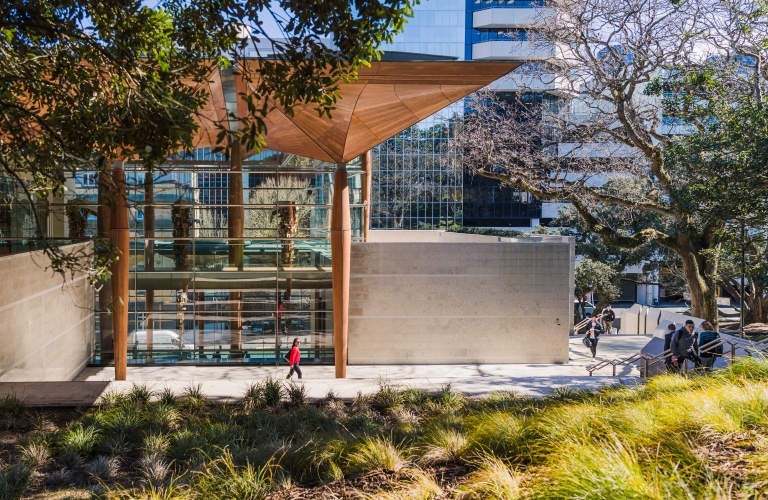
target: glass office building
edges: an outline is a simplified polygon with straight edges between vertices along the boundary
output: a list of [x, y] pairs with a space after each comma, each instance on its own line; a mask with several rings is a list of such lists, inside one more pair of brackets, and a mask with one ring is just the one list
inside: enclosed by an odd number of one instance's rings
[[[371, 217], [371, 229], [445, 229], [453, 225], [526, 228], [532, 227], [541, 218], [542, 204], [526, 193], [493, 180], [465, 174], [460, 153], [450, 148], [449, 143], [462, 123], [464, 112], [463, 105], [455, 105], [436, 114], [376, 147], [372, 151], [373, 177]], [[472, 60], [473, 46], [484, 42], [495, 41], [528, 41], [528, 31], [519, 29], [512, 35], [513, 28], [474, 28], [473, 13], [489, 9], [529, 9], [544, 6], [541, 0], [442, 0], [438, 2], [425, 2], [414, 7], [415, 15], [405, 26], [404, 32], [395, 36], [393, 43], [383, 46], [382, 50], [414, 53], [425, 59], [436, 56], [460, 60]]]

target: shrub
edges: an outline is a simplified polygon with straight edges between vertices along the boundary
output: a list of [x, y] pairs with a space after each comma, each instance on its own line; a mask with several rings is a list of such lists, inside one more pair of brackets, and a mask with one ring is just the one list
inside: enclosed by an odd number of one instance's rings
[[19, 452], [24, 463], [28, 464], [30, 467], [37, 468], [43, 467], [50, 461], [51, 457], [50, 450], [46, 443], [42, 442], [33, 442], [25, 446], [19, 448]]
[[119, 470], [119, 461], [116, 457], [112, 457], [104, 455], [100, 455], [86, 465], [85, 470], [88, 475], [95, 479], [104, 481], [115, 477]]
[[0, 418], [5, 428], [14, 428], [18, 419], [25, 413], [26, 407], [24, 401], [18, 398], [14, 389], [12, 389], [10, 394], [5, 395], [4, 397], [0, 398]]
[[243, 405], [247, 412], [257, 408], [262, 407], [265, 403], [264, 386], [263, 384], [254, 382], [247, 387], [243, 398]]
[[728, 367], [728, 373], [732, 379], [739, 378], [764, 381], [768, 380], [768, 359], [760, 357], [750, 357], [741, 358]]
[[165, 387], [160, 391], [159, 396], [158, 402], [163, 405], [172, 407], [177, 404], [177, 398], [175, 394], [171, 388]]
[[280, 402], [283, 396], [284, 391], [280, 380], [276, 379], [272, 377], [268, 377], [263, 383], [264, 391], [264, 403], [268, 406], [277, 406]]
[[402, 445], [395, 445], [391, 439], [380, 437], [374, 437], [372, 438], [367, 438], [355, 447], [353, 452], [349, 457], [349, 465], [351, 470], [360, 473], [364, 473], [376, 470], [389, 470], [397, 472], [402, 470], [409, 465], [409, 457], [405, 456], [405, 451]]
[[308, 395], [307, 390], [305, 386], [302, 382], [298, 382], [290, 381], [286, 391], [290, 405], [294, 407], [304, 406], [306, 404]]
[[253, 499], [264, 498], [270, 492], [283, 480], [275, 466], [268, 464], [262, 467], [258, 467], [248, 464], [244, 467], [236, 466], [229, 451], [224, 449], [222, 455], [216, 459], [205, 464], [203, 470], [194, 476], [191, 487], [200, 498], [222, 498]]
[[521, 497], [520, 477], [513, 468], [507, 465], [500, 459], [492, 455], [482, 455], [473, 464], [478, 468], [469, 474], [467, 483], [459, 493], [458, 498], [470, 500], [514, 500]]
[[149, 433], [144, 436], [142, 448], [145, 454], [151, 455], [164, 456], [167, 452], [170, 446], [170, 440], [167, 435], [159, 433]]
[[65, 448], [61, 453], [59, 457], [58, 461], [61, 466], [66, 469], [76, 469], [82, 467], [84, 463], [83, 457], [76, 451], [69, 448]]
[[138, 461], [137, 466], [140, 472], [151, 482], [158, 483], [164, 481], [165, 479], [171, 471], [171, 462], [167, 461], [155, 454], [145, 454]]
[[436, 465], [460, 462], [469, 450], [469, 443], [465, 435], [460, 430], [441, 427], [434, 427], [428, 431], [423, 438], [425, 442], [422, 448], [422, 454], [418, 461], [423, 465]]
[[34, 471], [29, 465], [22, 463], [17, 463], [0, 469], [0, 497], [4, 500], [15, 500], [21, 498], [29, 485]]
[[132, 405], [136, 405], [145, 406], [149, 404], [154, 394], [154, 393], [146, 383], [138, 384], [134, 383], [131, 388], [131, 390], [127, 393], [126, 398], [127, 402]]
[[90, 453], [98, 441], [99, 433], [96, 429], [90, 426], [84, 426], [78, 425], [65, 433], [61, 443], [64, 448], [85, 456]]

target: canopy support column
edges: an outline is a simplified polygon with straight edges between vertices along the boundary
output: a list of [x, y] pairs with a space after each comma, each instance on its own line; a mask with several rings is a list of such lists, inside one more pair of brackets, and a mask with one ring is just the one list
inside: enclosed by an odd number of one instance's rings
[[346, 163], [337, 163], [334, 178], [334, 186], [331, 227], [332, 276], [334, 312], [334, 346], [336, 378], [346, 378], [347, 358], [348, 326], [350, 271], [351, 248], [351, 223], [348, 178]]
[[130, 233], [124, 165], [122, 161], [114, 161], [112, 165], [112, 174], [114, 186], [113, 195], [113, 206], [110, 219], [110, 244], [117, 248], [117, 259], [111, 266], [112, 278], [113, 318], [115, 373], [115, 380], [126, 380], [127, 374], [127, 347], [129, 296], [129, 267]]
[[[243, 271], [243, 264], [244, 210], [243, 204], [244, 200], [243, 193], [243, 149], [240, 142], [236, 141], [232, 144], [230, 157], [227, 221], [229, 242], [229, 260], [228, 267]], [[238, 291], [229, 292], [230, 326], [230, 357], [242, 357], [242, 292]]]

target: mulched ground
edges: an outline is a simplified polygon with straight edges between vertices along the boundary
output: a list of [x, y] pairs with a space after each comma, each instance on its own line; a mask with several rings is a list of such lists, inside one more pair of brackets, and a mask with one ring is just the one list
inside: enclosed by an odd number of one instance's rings
[[[345, 479], [328, 483], [320, 486], [309, 486], [295, 485], [274, 493], [267, 497], [270, 500], [355, 500], [363, 498], [367, 495], [390, 490], [400, 481], [407, 480], [407, 476], [403, 472], [385, 471], [376, 471], [353, 479]], [[472, 469], [465, 466], [445, 466], [437, 468], [427, 469], [428, 473], [432, 474], [445, 492], [440, 498], [449, 498], [449, 492], [459, 486]]]

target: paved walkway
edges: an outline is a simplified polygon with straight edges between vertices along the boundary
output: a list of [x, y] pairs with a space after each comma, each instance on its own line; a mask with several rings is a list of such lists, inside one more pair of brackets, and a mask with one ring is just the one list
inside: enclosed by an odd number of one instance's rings
[[[637, 370], [630, 367], [622, 367], [616, 378], [612, 377], [610, 366], [590, 378], [585, 367], [593, 363], [587, 348], [581, 342], [581, 337], [570, 339], [570, 363], [566, 365], [413, 365], [349, 366], [346, 379], [335, 379], [333, 366], [303, 366], [304, 382], [310, 398], [322, 398], [331, 390], [341, 398], [353, 398], [359, 393], [375, 392], [384, 380], [394, 385], [435, 390], [450, 383], [453, 389], [471, 395], [481, 395], [500, 390], [507, 390], [523, 394], [542, 395], [557, 387], [594, 388], [623, 381], [633, 383], [639, 380]], [[34, 382], [0, 383], [0, 397], [13, 392], [32, 406], [78, 406], [94, 404], [103, 392], [111, 390], [126, 391], [136, 382], [143, 382], [156, 389], [168, 387], [180, 394], [192, 384], [201, 384], [204, 393], [212, 400], [222, 402], [239, 399], [252, 381], [262, 379], [270, 376], [284, 378], [288, 370], [287, 366], [222, 365], [214, 366], [153, 365], [155, 366], [129, 366], [127, 382], [110, 381], [114, 374], [113, 368], [87, 367], [73, 382]], [[626, 335], [602, 335], [598, 349], [598, 360], [623, 358], [638, 352], [650, 340], [650, 336]]]

